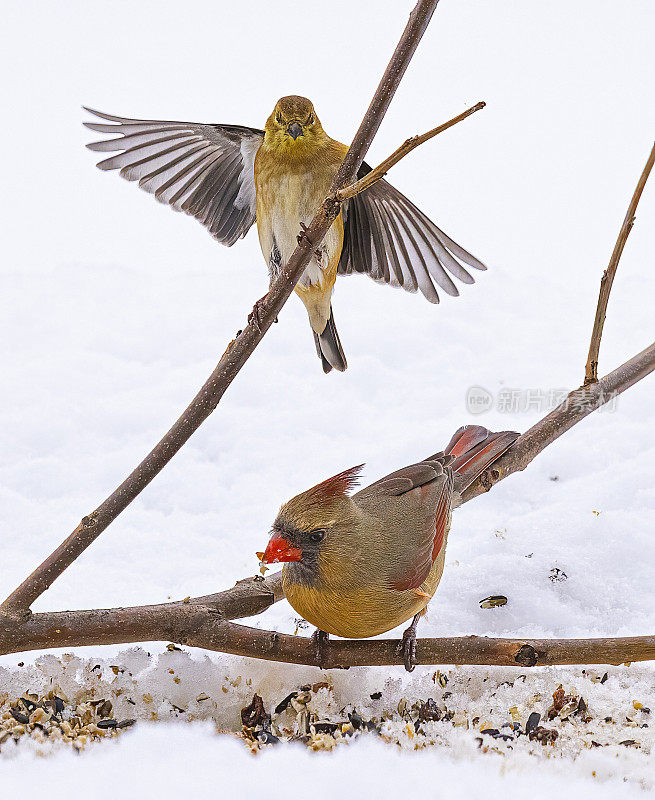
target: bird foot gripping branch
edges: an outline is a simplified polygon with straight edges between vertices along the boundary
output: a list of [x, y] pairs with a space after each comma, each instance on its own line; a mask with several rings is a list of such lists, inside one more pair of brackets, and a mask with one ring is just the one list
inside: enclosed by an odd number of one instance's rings
[[415, 615], [410, 625], [403, 633], [403, 635], [396, 649], [396, 653], [403, 658], [403, 663], [407, 672], [412, 672], [418, 663], [416, 654], [417, 650], [417, 625], [422, 613], [422, 612]]
[[322, 668], [328, 663], [329, 637], [328, 633], [317, 628], [312, 635], [312, 637], [315, 647], [317, 665]]
[[[257, 300], [247, 318], [248, 323], [254, 325], [258, 332], [262, 331], [265, 319], [266, 312], [268, 308], [268, 295], [265, 295]], [[271, 321], [274, 323], [278, 323], [278, 318], [277, 316]]]

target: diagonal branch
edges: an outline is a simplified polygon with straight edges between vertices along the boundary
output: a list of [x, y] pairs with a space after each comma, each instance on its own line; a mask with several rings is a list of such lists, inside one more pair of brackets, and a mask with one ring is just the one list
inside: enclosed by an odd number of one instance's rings
[[367, 152], [418, 44], [426, 29], [439, 0], [419, 0], [413, 11], [361, 124], [334, 180], [331, 193], [299, 240], [299, 244], [265, 297], [258, 304], [259, 311], [229, 345], [215, 369], [189, 406], [155, 447], [113, 493], [94, 511], [85, 517], [67, 539], [31, 573], [0, 607], [0, 615], [20, 620], [28, 615], [30, 606], [98, 537], [121, 512], [128, 506], [165, 466], [216, 408], [223, 395], [280, 312], [315, 251], [339, 213], [341, 202], [333, 195], [337, 190], [352, 182]]
[[500, 480], [515, 472], [524, 470], [537, 455], [560, 436], [595, 410], [610, 401], [655, 370], [655, 342], [596, 383], [573, 390], [561, 404], [521, 436], [508, 451], [489, 468], [472, 484], [464, 491], [462, 503], [487, 491]]
[[639, 179], [631, 200], [607, 268], [602, 276], [595, 318], [592, 333], [588, 357], [585, 370], [584, 387], [597, 382], [597, 375], [599, 351], [609, 298], [613, 282], [624, 247], [635, 221], [636, 209], [655, 161], [655, 143]]
[[413, 150], [442, 132], [462, 121], [477, 111], [483, 109], [486, 104], [482, 101], [447, 122], [421, 135], [417, 135], [408, 139], [386, 159], [362, 178], [354, 183], [337, 191], [335, 196], [338, 200], [343, 201], [351, 198], [371, 187], [387, 174], [390, 169]]
[[[283, 597], [280, 571], [266, 579], [251, 578], [240, 581], [227, 591], [175, 603], [127, 608], [33, 614], [23, 622], [0, 616], [0, 654], [50, 648], [152, 641], [170, 641], [238, 655], [325, 667], [401, 664], [401, 658], [396, 653], [397, 640], [346, 640], [333, 642], [328, 651], [327, 662], [317, 665], [315, 646], [310, 639], [234, 624], [230, 620], [258, 614]], [[500, 639], [471, 636], [418, 640], [418, 656], [421, 663], [513, 665], [524, 667], [552, 664], [613, 663], [655, 659], [655, 636], [593, 639], [528, 640]], [[567, 400], [519, 438], [508, 452], [488, 470], [485, 477], [465, 493], [462, 503], [493, 487], [496, 483], [514, 472], [524, 469], [542, 450], [595, 410], [655, 370], [655, 348], [653, 344], [592, 386], [571, 392]]]

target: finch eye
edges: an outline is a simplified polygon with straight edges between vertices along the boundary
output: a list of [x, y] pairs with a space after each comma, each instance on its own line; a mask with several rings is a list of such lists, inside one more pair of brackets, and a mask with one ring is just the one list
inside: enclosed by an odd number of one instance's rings
[[312, 114], [307, 121], [306, 125], [313, 125], [315, 120], [314, 115]]
[[325, 538], [326, 531], [322, 529], [318, 529], [311, 532], [309, 537], [312, 542], [317, 543], [321, 542]]
[[276, 121], [278, 124], [282, 124], [282, 118], [280, 113], [277, 113], [276, 116]]

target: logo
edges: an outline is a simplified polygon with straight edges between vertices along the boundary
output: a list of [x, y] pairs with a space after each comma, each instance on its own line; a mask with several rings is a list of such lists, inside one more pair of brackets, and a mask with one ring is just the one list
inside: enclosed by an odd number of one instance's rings
[[492, 409], [494, 401], [493, 396], [490, 392], [483, 387], [479, 386], [470, 386], [466, 392], [465, 403], [467, 411], [472, 414], [476, 415], [485, 413]]

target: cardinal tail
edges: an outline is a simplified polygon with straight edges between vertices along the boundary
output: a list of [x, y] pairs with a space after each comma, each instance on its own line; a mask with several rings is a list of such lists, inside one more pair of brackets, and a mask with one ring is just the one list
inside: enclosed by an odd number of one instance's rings
[[347, 369], [347, 361], [341, 345], [339, 337], [333, 317], [332, 307], [330, 307], [330, 315], [325, 328], [321, 334], [314, 333], [315, 344], [318, 355], [321, 359], [324, 372], [329, 373], [333, 368], [342, 372]]
[[469, 486], [495, 461], [512, 446], [518, 437], [518, 433], [510, 431], [492, 432], [482, 426], [470, 425], [458, 429], [445, 449], [444, 454], [454, 456], [451, 466], [455, 474], [455, 490], [461, 493]]

